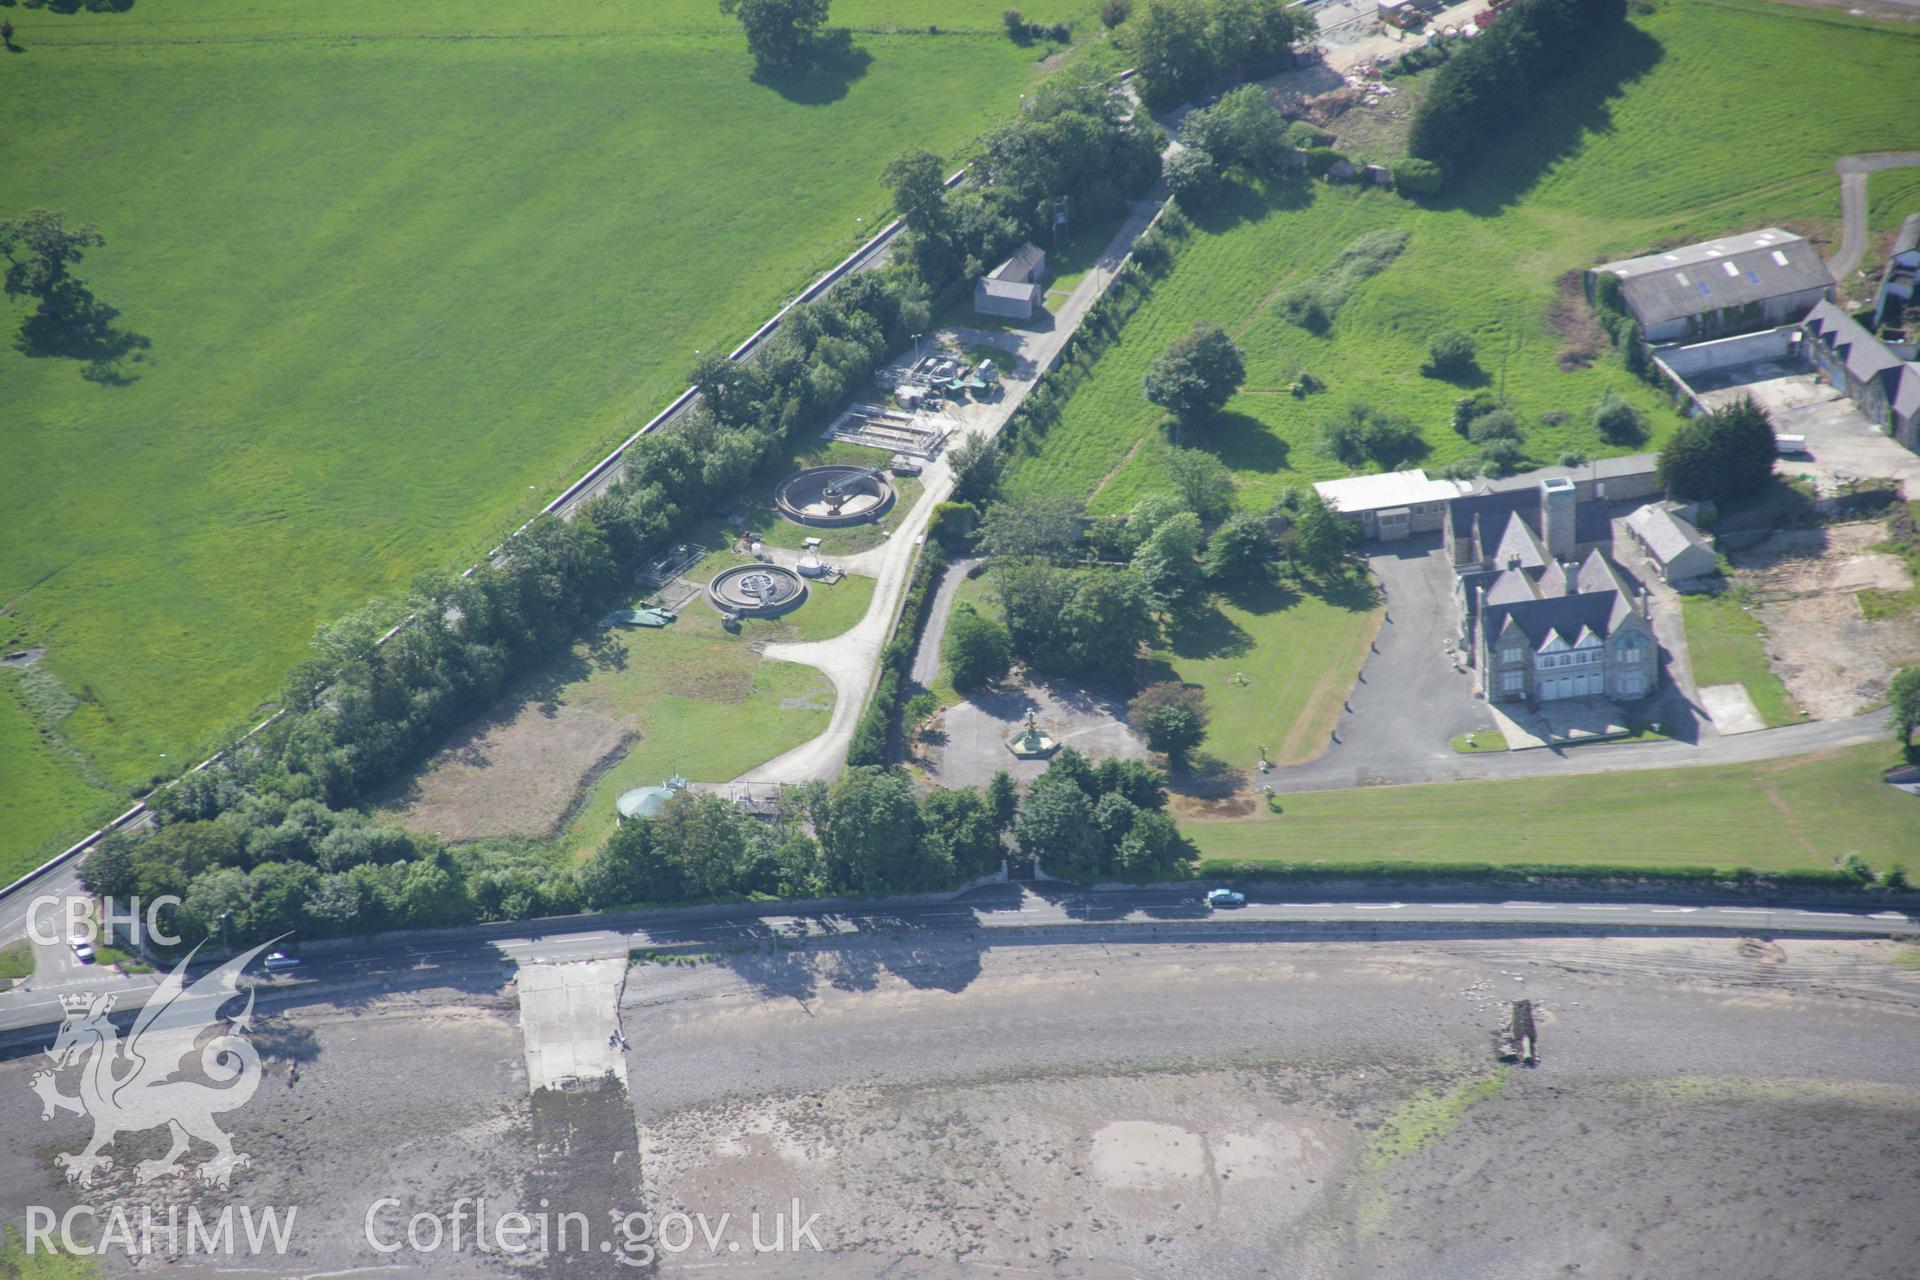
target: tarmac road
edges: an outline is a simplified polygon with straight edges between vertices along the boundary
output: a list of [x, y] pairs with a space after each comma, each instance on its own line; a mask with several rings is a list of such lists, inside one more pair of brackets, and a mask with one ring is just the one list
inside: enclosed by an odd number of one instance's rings
[[[477, 936], [474, 929], [313, 944], [298, 971], [260, 977], [255, 984], [261, 1009], [430, 985], [496, 993], [520, 963], [570, 961], [618, 956], [629, 950], [714, 948], [773, 940], [824, 940], [869, 932], [897, 936], [923, 930], [983, 938], [1005, 929], [1004, 942], [1042, 941], [1095, 943], [1122, 929], [1130, 940], [1285, 939], [1337, 930], [1457, 936], [1511, 936], [1564, 932], [1795, 935], [1868, 938], [1920, 930], [1920, 919], [1899, 911], [1844, 910], [1817, 902], [1763, 906], [1705, 896], [1629, 904], [1570, 895], [1543, 895], [1525, 900], [1458, 900], [1435, 895], [1385, 901], [1327, 896], [1315, 901], [1286, 901], [1269, 892], [1242, 908], [1213, 910], [1204, 902], [1205, 885], [1163, 890], [1086, 891], [1051, 884], [1043, 895], [1014, 885], [992, 885], [948, 901], [803, 915], [740, 909], [717, 919], [711, 911], [663, 911], [630, 918], [574, 917], [510, 936]], [[45, 1027], [60, 1020], [60, 995], [78, 991], [114, 993], [122, 1016], [143, 1005], [161, 975], [127, 975], [91, 968], [31, 983], [0, 998], [0, 1031]], [[13, 1047], [39, 1047], [30, 1035]]]

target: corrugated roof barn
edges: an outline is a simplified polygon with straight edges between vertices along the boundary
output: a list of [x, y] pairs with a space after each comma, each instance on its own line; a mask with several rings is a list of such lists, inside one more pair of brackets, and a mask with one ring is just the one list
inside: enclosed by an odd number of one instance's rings
[[1619, 279], [1622, 303], [1640, 324], [1648, 341], [1656, 343], [1710, 338], [1799, 321], [1817, 302], [1831, 298], [1834, 282], [1824, 263], [1805, 238], [1776, 227], [1600, 265], [1587, 272], [1589, 294], [1600, 276], [1611, 275]]

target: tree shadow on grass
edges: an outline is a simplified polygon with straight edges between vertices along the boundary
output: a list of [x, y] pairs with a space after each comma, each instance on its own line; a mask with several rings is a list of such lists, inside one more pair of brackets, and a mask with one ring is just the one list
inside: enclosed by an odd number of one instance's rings
[[1211, 453], [1231, 470], [1269, 473], [1289, 469], [1290, 444], [1261, 420], [1243, 412], [1228, 410], [1215, 415], [1203, 425], [1179, 432], [1178, 443], [1183, 447], [1200, 449]]
[[1378, 604], [1380, 599], [1378, 587], [1370, 575], [1359, 572], [1330, 575], [1323, 579], [1301, 577], [1300, 582], [1301, 589], [1330, 605], [1354, 612], [1370, 610]]
[[821, 34], [814, 43], [811, 55], [805, 62], [788, 65], [764, 64], [757, 66], [751, 77], [755, 83], [771, 89], [790, 102], [808, 106], [826, 105], [844, 99], [852, 83], [865, 75], [872, 61], [872, 55], [852, 43], [851, 34], [843, 29]]
[[1491, 376], [1476, 363], [1467, 369], [1457, 369], [1444, 372], [1434, 368], [1430, 362], [1420, 368], [1422, 378], [1444, 383], [1466, 390], [1485, 388], [1491, 383]]
[[50, 303], [45, 302], [22, 323], [14, 347], [28, 358], [70, 359], [85, 362], [82, 377], [101, 386], [126, 386], [138, 378], [127, 370], [127, 363], [139, 363], [152, 344], [150, 338], [117, 325], [118, 310], [98, 300], [84, 288], [72, 288]]
[[1474, 164], [1469, 174], [1431, 207], [1454, 208], [1479, 216], [1497, 216], [1531, 189], [1545, 171], [1579, 151], [1588, 136], [1613, 132], [1610, 102], [1649, 72], [1665, 56], [1662, 44], [1639, 28], [1627, 23], [1612, 37], [1591, 49], [1574, 71], [1558, 79], [1527, 106], [1527, 124], [1504, 138]]
[[1180, 658], [1198, 659], [1241, 656], [1252, 649], [1252, 637], [1210, 599], [1201, 605], [1191, 606], [1182, 610], [1176, 623], [1167, 629], [1167, 647]]
[[1303, 595], [1291, 582], [1279, 579], [1240, 582], [1233, 585], [1221, 594], [1234, 607], [1258, 616], [1281, 612], [1299, 602]]
[[1311, 184], [1303, 175], [1284, 175], [1247, 181], [1237, 176], [1226, 179], [1216, 196], [1199, 209], [1189, 209], [1183, 204], [1180, 209], [1197, 228], [1217, 236], [1244, 223], [1260, 220], [1273, 211], [1302, 209], [1311, 204], [1315, 196]]

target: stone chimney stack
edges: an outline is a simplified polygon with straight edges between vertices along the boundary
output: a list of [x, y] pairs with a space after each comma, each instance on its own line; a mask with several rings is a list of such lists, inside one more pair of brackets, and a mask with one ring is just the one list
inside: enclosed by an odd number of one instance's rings
[[1541, 533], [1549, 554], [1558, 559], [1569, 559], [1574, 556], [1576, 547], [1575, 509], [1577, 502], [1577, 490], [1572, 478], [1558, 477], [1541, 482]]

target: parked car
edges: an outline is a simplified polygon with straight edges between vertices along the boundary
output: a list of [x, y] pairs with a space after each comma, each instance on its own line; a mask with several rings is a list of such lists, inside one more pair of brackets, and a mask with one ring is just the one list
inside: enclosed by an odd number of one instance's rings
[[90, 964], [94, 962], [95, 952], [90, 943], [80, 937], [70, 940], [70, 947], [76, 959], [83, 964]]
[[299, 966], [301, 962], [299, 957], [279, 950], [268, 953], [264, 960], [264, 966], [268, 971], [273, 972], [289, 970]]
[[1210, 891], [1206, 896], [1206, 901], [1210, 907], [1240, 907], [1245, 905], [1247, 900], [1244, 893], [1226, 888], [1217, 888]]

